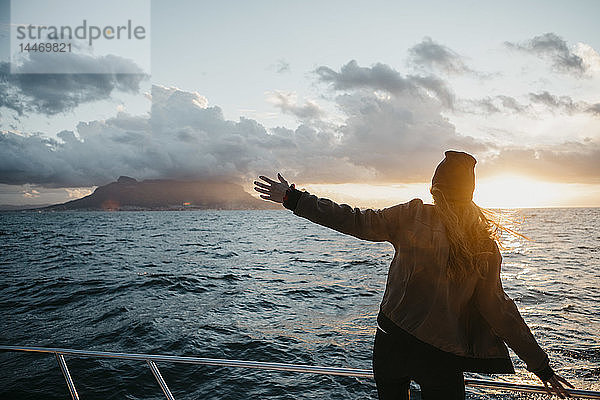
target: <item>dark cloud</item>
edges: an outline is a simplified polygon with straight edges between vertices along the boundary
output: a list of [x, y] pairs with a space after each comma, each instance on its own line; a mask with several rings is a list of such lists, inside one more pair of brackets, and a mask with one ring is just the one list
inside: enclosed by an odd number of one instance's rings
[[505, 45], [510, 48], [532, 54], [541, 57], [550, 59], [553, 64], [553, 68], [557, 71], [565, 73], [569, 73], [579, 77], [584, 75], [587, 69], [583, 59], [571, 51], [567, 45], [566, 41], [554, 33], [547, 33], [536, 37], [523, 43], [517, 43], [505, 42]]
[[[256, 121], [243, 118], [238, 122], [224, 119], [220, 108], [207, 106], [206, 99], [196, 93], [155, 86], [152, 91], [152, 108], [150, 116], [132, 116], [121, 113], [112, 119], [79, 123], [76, 132], [63, 131], [54, 139], [38, 135], [22, 135], [4, 131], [0, 136], [0, 184], [36, 184], [52, 187], [87, 187], [106, 183], [123, 174], [141, 178], [215, 179], [236, 181], [252, 179], [256, 174], [280, 169], [295, 179], [316, 182], [412, 181], [428, 180], [435, 164], [449, 145], [472, 151], [482, 148], [483, 144], [457, 134], [453, 126], [440, 113], [443, 107], [438, 100], [431, 97], [416, 97], [408, 93], [383, 99], [371, 91], [355, 90], [338, 96], [335, 101], [347, 118], [344, 124], [334, 126], [324, 123], [303, 123], [297, 129], [277, 128], [268, 130]], [[305, 117], [319, 114], [311, 109], [287, 104], [288, 109]]]
[[395, 95], [403, 95], [409, 92], [415, 95], [428, 96], [429, 93], [433, 93], [443, 105], [448, 108], [453, 108], [454, 104], [454, 95], [444, 81], [432, 75], [426, 76], [419, 76], [409, 75], [404, 77], [397, 71], [386, 64], [378, 63], [370, 67], [360, 67], [354, 59], [341, 67], [339, 72], [325, 66], [318, 67], [315, 71], [320, 81], [329, 84], [336, 90], [368, 89], [385, 91]]
[[[111, 94], [115, 91], [135, 93], [139, 91], [141, 81], [147, 78], [136, 65], [129, 61], [113, 55], [98, 57], [94, 57], [72, 53], [60, 54], [45, 54], [44, 58], [33, 52], [28, 59], [18, 68], [17, 73], [11, 73], [9, 63], [0, 61], [0, 106], [16, 111], [20, 115], [30, 112], [52, 115], [71, 110], [81, 104], [110, 98]], [[95, 70], [104, 70], [104, 73], [76, 74], [50, 74], [34, 73], [40, 69], [40, 63], [50, 62], [57, 66], [64, 65], [64, 70], [68, 71], [72, 66], [93, 64]], [[132, 71], [139, 71], [140, 73], [113, 73], [126, 68]]]
[[414, 85], [407, 79], [401, 76], [401, 74], [386, 64], [378, 63], [371, 67], [360, 67], [354, 59], [341, 67], [340, 72], [337, 72], [326, 66], [320, 66], [315, 71], [319, 78], [323, 82], [329, 83], [337, 90], [344, 90], [360, 88], [368, 88], [387, 91], [393, 93], [399, 93], [407, 90], [414, 89]]
[[[53, 187], [71, 187], [100, 185], [112, 181], [121, 174], [140, 178], [219, 179], [233, 180], [248, 176], [250, 172], [270, 170], [280, 166], [272, 154], [283, 149], [287, 151], [293, 147], [289, 137], [269, 134], [257, 121], [242, 118], [239, 122], [225, 120], [220, 107], [207, 107], [205, 98], [196, 93], [154, 86], [152, 92], [152, 107], [150, 116], [133, 116], [120, 113], [115, 118], [78, 124], [76, 133], [67, 131], [59, 132], [57, 140], [37, 135], [21, 135], [4, 131], [0, 137], [0, 183], [13, 184], [30, 183]], [[320, 145], [314, 141], [313, 146]]]
[[421, 42], [409, 49], [409, 55], [413, 64], [426, 67], [432, 69], [437, 69], [449, 74], [478, 74], [467, 66], [460, 55], [448, 47], [435, 42], [429, 37], [425, 37]]

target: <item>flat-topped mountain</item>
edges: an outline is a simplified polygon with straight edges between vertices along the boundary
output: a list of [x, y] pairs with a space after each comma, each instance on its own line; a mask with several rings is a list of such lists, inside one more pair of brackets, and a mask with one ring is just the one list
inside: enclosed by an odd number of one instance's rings
[[229, 183], [221, 183], [198, 181], [150, 180], [138, 181], [132, 177], [121, 176], [117, 181], [99, 187], [91, 194], [80, 199], [46, 207], [45, 210], [71, 210], [78, 209], [101, 210], [162, 210], [185, 209], [275, 209], [282, 207], [279, 205], [257, 199], [245, 192], [240, 185]]

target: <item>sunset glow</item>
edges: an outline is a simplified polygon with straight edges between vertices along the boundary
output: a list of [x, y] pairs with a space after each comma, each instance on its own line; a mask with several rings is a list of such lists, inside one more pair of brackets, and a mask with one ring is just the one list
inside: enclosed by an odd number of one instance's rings
[[[488, 178], [478, 179], [474, 195], [475, 204], [488, 208], [531, 208], [583, 206], [595, 207], [600, 206], [598, 189], [590, 185], [547, 182], [523, 176], [513, 175], [500, 175]], [[390, 183], [385, 185], [363, 184], [307, 184], [303, 188], [321, 197], [328, 197], [335, 201], [349, 204], [359, 207], [381, 208], [408, 201], [414, 198], [420, 198], [427, 203], [431, 203], [432, 199], [429, 191], [430, 183], [399, 184]]]
[[560, 206], [565, 204], [568, 200], [573, 198], [574, 194], [568, 187], [570, 185], [551, 182], [545, 182], [522, 176], [508, 175], [500, 175], [487, 179], [483, 179], [479, 181], [474, 194], [474, 201], [478, 204], [484, 207], [501, 208], [515, 208], [538, 207]]

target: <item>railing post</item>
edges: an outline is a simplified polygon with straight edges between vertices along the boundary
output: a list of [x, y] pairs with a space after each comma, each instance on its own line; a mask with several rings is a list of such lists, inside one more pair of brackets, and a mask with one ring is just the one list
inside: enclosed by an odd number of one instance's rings
[[146, 361], [163, 392], [168, 400], [174, 400], [174, 398], [162, 376], [158, 368], [154, 362], [154, 361], [147, 359]]
[[74, 400], [80, 400], [77, 392], [73, 381], [71, 377], [65, 360], [63, 354], [55, 353], [56, 358], [60, 366], [62, 372], [65, 379], [72, 398]]

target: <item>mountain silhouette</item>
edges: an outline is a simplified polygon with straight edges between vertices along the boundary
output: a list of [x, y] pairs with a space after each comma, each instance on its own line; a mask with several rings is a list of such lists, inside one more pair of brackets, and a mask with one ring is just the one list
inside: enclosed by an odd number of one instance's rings
[[132, 177], [120, 176], [117, 181], [99, 187], [91, 194], [83, 198], [43, 208], [47, 210], [75, 210], [79, 209], [94, 210], [167, 210], [190, 209], [278, 209], [282, 206], [257, 199], [245, 192], [241, 186], [233, 183], [223, 183], [200, 181], [183, 181], [162, 179], [138, 181]]

